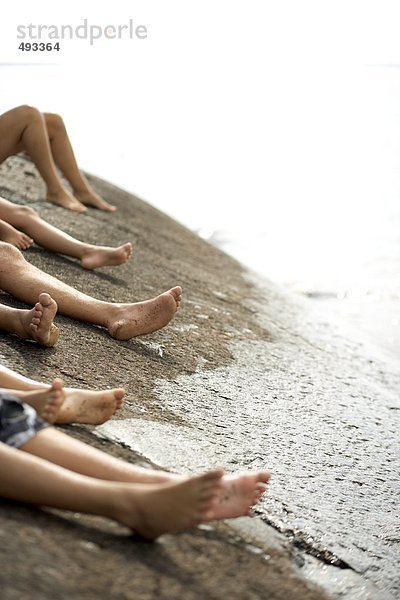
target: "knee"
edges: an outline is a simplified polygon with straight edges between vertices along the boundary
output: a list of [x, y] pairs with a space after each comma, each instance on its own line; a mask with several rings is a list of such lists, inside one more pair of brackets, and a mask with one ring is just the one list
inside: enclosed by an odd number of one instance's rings
[[14, 216], [16, 224], [23, 224], [32, 219], [32, 218], [36, 218], [38, 215], [36, 211], [32, 208], [28, 206], [18, 206], [18, 207], [15, 211]]
[[14, 109], [17, 114], [18, 112], [18, 117], [23, 120], [27, 122], [28, 122], [36, 120], [43, 118], [41, 113], [37, 108], [27, 105], [22, 105]]
[[63, 120], [61, 116], [57, 114], [51, 113], [44, 113], [44, 116], [47, 128], [50, 133], [52, 132], [56, 132], [65, 131], [65, 125]]
[[10, 266], [11, 267], [22, 260], [24, 260], [21, 252], [14, 246], [6, 242], [0, 242], [0, 270], [3, 271], [10, 270]]

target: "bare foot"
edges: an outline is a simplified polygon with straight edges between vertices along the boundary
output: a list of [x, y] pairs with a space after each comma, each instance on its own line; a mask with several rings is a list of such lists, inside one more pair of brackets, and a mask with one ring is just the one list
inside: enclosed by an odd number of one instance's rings
[[56, 424], [77, 423], [96, 425], [102, 424], [114, 415], [116, 411], [122, 407], [125, 390], [121, 388], [97, 391], [68, 388], [65, 391], [65, 400], [57, 416]]
[[94, 246], [85, 251], [85, 252], [81, 259], [81, 263], [84, 268], [91, 269], [95, 269], [99, 267], [120, 265], [128, 261], [132, 253], [132, 243], [127, 243], [117, 248]]
[[74, 196], [83, 204], [88, 205], [103, 211], [110, 212], [114, 212], [118, 209], [113, 205], [112, 205], [107, 202], [92, 189], [80, 191], [78, 190], [74, 190]]
[[54, 325], [53, 320], [57, 311], [57, 304], [48, 293], [41, 293], [38, 301], [33, 309], [20, 312], [20, 319], [21, 331], [17, 333], [21, 337], [33, 340], [45, 346], [49, 347], [54, 346], [58, 339], [60, 332], [58, 328]]
[[265, 491], [269, 480], [271, 476], [268, 471], [260, 471], [262, 472], [246, 473], [230, 475], [222, 477], [222, 485], [218, 500], [211, 512], [210, 516], [210, 520], [219, 519], [225, 519], [248, 515], [254, 505], [258, 502]]
[[128, 340], [136, 336], [148, 334], [160, 329], [168, 324], [180, 306], [182, 295], [182, 291], [181, 287], [177, 286], [152, 299], [142, 302], [131, 304], [124, 304], [117, 307], [117, 316], [109, 321], [108, 326], [108, 330], [111, 337], [120, 340]]
[[47, 191], [47, 199], [48, 201], [67, 209], [77, 212], [86, 212], [87, 210], [85, 206], [66, 189], [62, 188], [61, 190], [54, 192]]
[[154, 484], [124, 484], [122, 490], [122, 498], [118, 507], [111, 516], [121, 523], [129, 527], [147, 539], [154, 539], [164, 533], [173, 533], [194, 527], [206, 519], [212, 510], [221, 486], [222, 470], [214, 470], [201, 475], [190, 477], [178, 482]]
[[34, 240], [25, 234], [16, 229], [11, 225], [5, 222], [0, 220], [0, 239], [5, 242], [9, 243], [21, 250], [25, 250], [29, 248], [32, 244]]
[[50, 387], [42, 390], [30, 391], [18, 391], [12, 390], [11, 393], [18, 398], [33, 407], [42, 418], [50, 423], [54, 423], [57, 419], [57, 415], [64, 401], [63, 381], [60, 379], [55, 379]]

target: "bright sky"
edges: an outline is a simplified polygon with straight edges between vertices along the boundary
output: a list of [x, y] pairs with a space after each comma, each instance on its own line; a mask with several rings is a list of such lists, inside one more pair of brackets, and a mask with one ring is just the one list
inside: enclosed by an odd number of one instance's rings
[[[400, 65], [400, 5], [399, 1], [369, 0], [163, 0], [61, 3], [48, 0], [20, 0], [9, 5], [0, 22], [1, 63], [57, 63], [52, 66], [2, 66], [0, 86], [1, 110], [26, 102], [63, 115], [83, 167], [130, 190], [193, 227], [234, 231], [247, 240], [256, 230], [259, 267], [268, 263], [267, 272], [277, 278], [280, 272], [300, 271], [312, 262], [316, 273], [330, 264], [334, 270], [363, 248], [352, 239], [358, 217], [391, 182], [386, 156], [382, 154], [392, 122], [380, 109], [398, 93], [397, 70], [392, 82], [382, 81], [378, 65]], [[147, 40], [97, 40], [92, 46], [85, 40], [63, 40], [57, 53], [22, 52], [18, 50], [17, 25], [82, 25], [84, 19], [96, 26], [129, 24], [147, 26]], [[243, 255], [253, 252], [243, 240]], [[374, 210], [366, 219], [375, 222]], [[280, 256], [271, 258], [271, 248]]]

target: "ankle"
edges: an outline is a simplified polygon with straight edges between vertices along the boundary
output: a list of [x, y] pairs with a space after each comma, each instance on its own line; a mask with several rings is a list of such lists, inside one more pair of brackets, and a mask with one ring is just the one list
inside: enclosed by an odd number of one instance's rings
[[30, 311], [22, 309], [20, 310], [16, 309], [10, 312], [8, 322], [8, 331], [17, 335], [22, 338], [26, 338], [30, 336], [27, 333], [27, 320], [29, 316]]
[[47, 186], [47, 197], [57, 197], [64, 194], [66, 191], [62, 185], [60, 184], [61, 185], [51, 187]]
[[89, 185], [84, 182], [78, 186], [72, 186], [73, 194], [76, 195], [83, 195], [87, 194], [92, 193], [92, 191]]
[[94, 245], [86, 244], [82, 247], [81, 251], [81, 255], [80, 258], [83, 258], [92, 254], [98, 250], [98, 247]]
[[130, 484], [122, 483], [113, 484], [113, 492], [110, 496], [109, 500], [107, 503], [107, 514], [105, 515], [121, 524], [129, 527], [133, 527], [133, 523], [137, 520], [138, 516], [136, 507]]

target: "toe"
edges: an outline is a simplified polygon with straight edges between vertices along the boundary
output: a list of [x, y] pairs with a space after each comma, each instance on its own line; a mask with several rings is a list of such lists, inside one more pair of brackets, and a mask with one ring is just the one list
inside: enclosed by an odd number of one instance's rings
[[53, 381], [52, 386], [52, 388], [56, 390], [60, 390], [62, 389], [64, 384], [63, 380], [59, 378], [55, 378]]
[[46, 306], [50, 304], [52, 299], [50, 295], [47, 293], [41, 293], [39, 296], [39, 301], [36, 306], [41, 304], [42, 306]]

